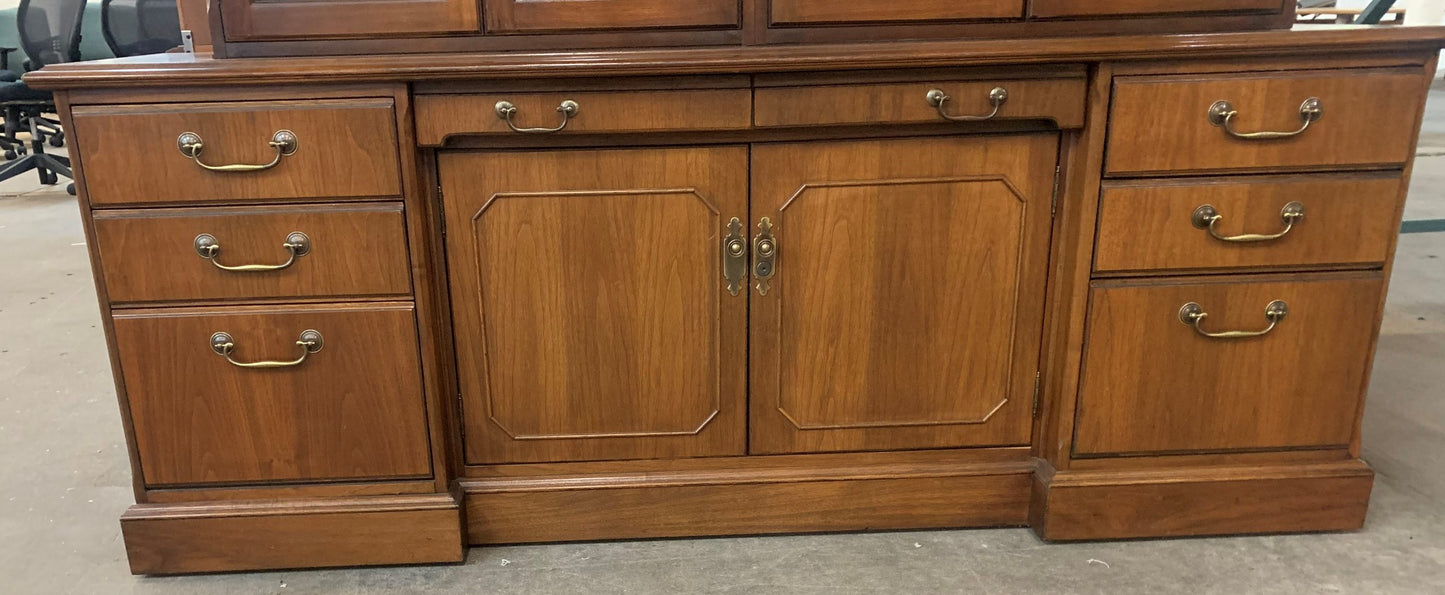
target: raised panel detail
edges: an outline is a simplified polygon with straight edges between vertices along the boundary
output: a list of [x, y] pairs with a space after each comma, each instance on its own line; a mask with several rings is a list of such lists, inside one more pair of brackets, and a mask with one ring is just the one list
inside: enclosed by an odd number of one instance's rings
[[777, 266], [768, 295], [753, 295], [751, 359], [753, 452], [794, 452], [1021, 444], [1028, 442], [1033, 378], [1036, 369], [1050, 218], [1048, 204], [1057, 145], [1053, 134], [984, 138], [957, 138], [764, 145], [754, 149], [753, 216], [771, 216], [778, 247]]
[[447, 241], [469, 463], [481, 463], [742, 454], [745, 297], [727, 294], [721, 269], [720, 246], [727, 218], [745, 216], [745, 149], [729, 148], [442, 154], [440, 162], [449, 232]]

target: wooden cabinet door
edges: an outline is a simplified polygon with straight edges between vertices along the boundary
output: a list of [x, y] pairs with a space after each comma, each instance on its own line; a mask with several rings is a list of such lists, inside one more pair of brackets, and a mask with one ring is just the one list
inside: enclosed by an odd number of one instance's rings
[[824, 24], [884, 23], [889, 22], [943, 22], [988, 19], [1022, 19], [1024, 11], [1024, 0], [899, 0], [866, 2], [830, 0], [770, 0], [770, 24], [797, 26]]
[[466, 460], [472, 464], [739, 455], [745, 451], [746, 295], [728, 293], [722, 269], [721, 245], [731, 218], [746, 220], [747, 150], [742, 147], [617, 150], [553, 150], [533, 152], [444, 152], [438, 157], [447, 227], [446, 242], [465, 432]]
[[775, 269], [765, 294], [752, 290], [750, 359], [751, 452], [768, 453], [1018, 445], [1029, 443], [1033, 394], [1038, 362], [1051, 219], [1050, 205], [1057, 153], [1057, 135], [1050, 134], [760, 145], [754, 148], [752, 167], [753, 233], [761, 217], [768, 217], [777, 246]]
[[740, 1], [735, 0], [484, 0], [487, 33], [526, 33], [571, 32], [629, 29], [687, 28], [694, 29], [735, 29], [741, 25]]
[[251, 41], [255, 40], [382, 37], [480, 32], [480, 12], [477, 0], [219, 0], [226, 41]]

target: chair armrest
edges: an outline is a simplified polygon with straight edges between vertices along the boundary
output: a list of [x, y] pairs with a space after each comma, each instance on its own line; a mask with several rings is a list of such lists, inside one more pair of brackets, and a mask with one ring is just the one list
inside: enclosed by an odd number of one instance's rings
[[19, 49], [15, 47], [0, 47], [0, 70], [9, 70], [9, 54]]

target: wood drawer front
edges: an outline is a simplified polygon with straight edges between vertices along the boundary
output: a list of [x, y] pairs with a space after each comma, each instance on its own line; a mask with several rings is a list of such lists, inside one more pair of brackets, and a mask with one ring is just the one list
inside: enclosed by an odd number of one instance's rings
[[736, 0], [690, 0], [683, 2], [671, 0], [483, 0], [487, 33], [526, 33], [573, 32], [627, 29], [688, 28], [737, 29], [741, 22], [740, 2]]
[[[693, 90], [513, 93], [417, 95], [416, 99], [418, 143], [427, 146], [439, 146], [452, 135], [503, 135], [535, 137], [589, 133], [608, 133], [747, 129], [751, 120], [751, 92], [746, 89], [697, 89]], [[554, 128], [563, 122], [563, 116], [557, 108], [570, 99], [578, 105], [575, 115], [567, 118], [565, 126], [555, 133], [529, 134], [513, 130], [497, 113], [497, 104], [505, 100], [516, 108], [512, 123], [519, 128]]]
[[476, 0], [328, 0], [322, 3], [311, 0], [219, 0], [226, 41], [285, 39], [309, 40], [321, 38], [393, 37], [407, 35], [437, 35], [449, 33], [475, 33], [480, 31], [480, 10]]
[[1208, 2], [1185, 0], [1111, 0], [1107, 2], [1096, 0], [1032, 0], [1030, 7], [1030, 16], [1037, 18], [1122, 16], [1129, 15], [1159, 15], [1237, 13], [1279, 13], [1284, 5], [1278, 0], [1212, 0]]
[[[247, 201], [394, 196], [400, 195], [399, 166], [393, 99], [375, 99], [98, 106], [74, 107], [74, 136], [83, 157], [89, 203], [99, 206], [192, 202]], [[274, 167], [257, 171], [208, 171], [180, 151], [177, 138], [187, 131], [199, 135], [203, 148], [198, 158], [208, 165], [267, 164], [276, 158], [276, 150], [269, 144], [277, 131], [292, 130], [297, 140], [295, 153], [281, 157]]]
[[1024, 12], [1024, 2], [1020, 0], [896, 0], [889, 2], [847, 2], [835, 0], [770, 0], [770, 22], [774, 25], [798, 25], [932, 21], [955, 21], [989, 19], [1021, 19]]
[[[1218, 269], [1245, 267], [1370, 264], [1383, 263], [1396, 233], [1404, 189], [1399, 173], [1337, 176], [1306, 176], [1260, 179], [1222, 178], [1123, 184], [1106, 187], [1101, 198], [1095, 266], [1096, 272], [1116, 272]], [[1290, 203], [1297, 203], [1305, 213], [1279, 239], [1254, 241], [1226, 241], [1214, 236], [1275, 235], [1288, 227], [1282, 213]], [[1214, 232], [1195, 226], [1195, 211], [1208, 204], [1219, 218], [1214, 224]]]
[[[930, 90], [942, 90], [949, 98], [943, 106], [950, 115], [982, 116], [993, 110], [989, 95], [994, 88], [1003, 88], [1008, 94], [993, 119], [1046, 119], [1055, 121], [1061, 128], [1082, 127], [1085, 102], [1085, 77], [1007, 80], [961, 80], [928, 82], [759, 88], [755, 92], [755, 124], [760, 127], [906, 123], [949, 123], [928, 100]], [[969, 122], [959, 122], [960, 129], [966, 129]]]
[[[300, 307], [255, 307], [220, 310], [158, 310], [115, 313], [114, 335], [145, 483], [152, 486], [411, 477], [428, 476], [431, 472], [413, 311], [410, 303]], [[294, 360], [299, 354], [298, 337], [309, 328], [321, 332], [324, 346], [296, 366], [254, 370], [233, 365], [211, 348], [212, 333], [229, 332], [235, 345], [231, 356], [241, 362]]]
[[[1180, 279], [1158, 281], [1098, 283], [1092, 293], [1075, 443], [1076, 455], [1096, 455], [1328, 447], [1342, 447], [1350, 442], [1368, 371], [1384, 282], [1377, 272], [1268, 278]], [[1288, 313], [1269, 334], [1251, 338], [1209, 338], [1180, 321], [1180, 306], [1197, 302], [1208, 315], [1199, 326], [1205, 331], [1257, 331], [1267, 327], [1265, 308], [1273, 299], [1287, 302]]]
[[[1401, 166], [1412, 157], [1414, 133], [1420, 122], [1427, 80], [1419, 69], [1360, 69], [1247, 74], [1119, 77], [1115, 79], [1106, 163], [1107, 172], [1115, 175], [1202, 171], [1240, 171], [1359, 166]], [[1294, 132], [1302, 127], [1301, 106], [1308, 98], [1319, 98], [1323, 115], [1294, 137], [1270, 139], [1240, 139], [1210, 122], [1209, 109], [1218, 101], [1228, 101], [1237, 113], [1230, 121], [1236, 132]]]
[[[405, 296], [411, 293], [407, 248], [401, 202], [359, 205], [113, 210], [97, 211], [95, 218], [96, 239], [103, 266], [108, 297], [114, 303], [160, 301], [379, 295]], [[210, 235], [220, 247], [211, 259], [203, 258], [195, 246], [199, 235]], [[295, 231], [306, 235], [306, 251], [293, 259], [285, 244]], [[224, 270], [216, 266], [279, 265], [293, 263], [279, 270], [255, 271]]]

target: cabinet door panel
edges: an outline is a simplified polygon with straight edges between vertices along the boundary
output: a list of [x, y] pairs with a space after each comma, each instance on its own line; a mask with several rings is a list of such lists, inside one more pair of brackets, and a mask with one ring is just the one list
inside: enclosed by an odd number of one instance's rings
[[761, 453], [891, 449], [1026, 444], [1029, 438], [1034, 378], [1036, 374], [1050, 228], [1049, 204], [1058, 143], [1055, 134], [1015, 136], [763, 145], [754, 149], [752, 194], [754, 222], [769, 216], [778, 247], [776, 269], [765, 296], [753, 291], [751, 359], [751, 451]]
[[221, 0], [220, 6], [227, 41], [249, 41], [253, 40], [380, 37], [477, 32], [481, 31], [478, 0]]
[[837, 0], [770, 0], [770, 20], [773, 25], [787, 25], [798, 26], [820, 24], [900, 22], [928, 22], [994, 19], [1018, 19], [1023, 17], [1024, 5], [1023, 0], [894, 0], [886, 2], [841, 2]]
[[744, 446], [744, 401], [746, 297], [727, 294], [721, 268], [721, 244], [727, 220], [746, 217], [746, 150], [741, 147], [481, 153], [443, 153], [439, 159], [447, 219], [447, 243], [469, 463], [491, 463], [614, 459], [743, 454]]
[[691, 0], [684, 2], [669, 0], [485, 0], [487, 33], [518, 33], [573, 32], [592, 30], [662, 28], [737, 28], [741, 20], [738, 0]]

